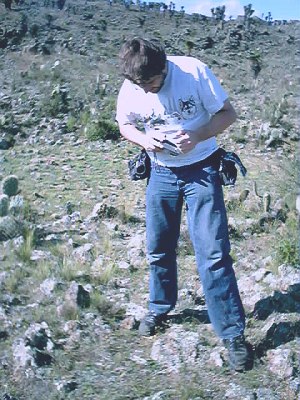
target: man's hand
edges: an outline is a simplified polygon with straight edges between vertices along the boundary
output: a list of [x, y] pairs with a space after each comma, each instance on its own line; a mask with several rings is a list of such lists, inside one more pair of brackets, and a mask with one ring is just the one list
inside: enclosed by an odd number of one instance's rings
[[158, 131], [154, 129], [147, 131], [147, 135], [139, 130], [134, 126], [130, 123], [125, 123], [127, 124], [120, 125], [120, 133], [128, 140], [140, 146], [146, 150], [150, 151], [161, 152], [163, 149], [163, 145], [161, 142], [165, 139], [165, 135]]
[[169, 140], [176, 144], [179, 149], [182, 153], [186, 153], [194, 149], [197, 144], [201, 142], [216, 136], [221, 133], [235, 121], [237, 117], [236, 113], [229, 100], [227, 99], [224, 103], [223, 107], [216, 113], [212, 116], [209, 122], [195, 130], [191, 131], [184, 131], [184, 130], [176, 132], [172, 137], [170, 135]]
[[168, 138], [171, 142], [175, 144], [177, 147], [183, 154], [193, 150], [199, 141], [196, 134], [191, 131], [187, 131], [183, 130], [182, 131], [178, 131]]
[[140, 131], [130, 123], [125, 123], [120, 126], [120, 133], [128, 140], [146, 149], [146, 150], [158, 152], [163, 151], [163, 147], [162, 140], [168, 140], [173, 142], [182, 153], [186, 153], [194, 149], [197, 144], [217, 135], [222, 132], [236, 120], [236, 114], [228, 99], [224, 101], [224, 106], [215, 114], [211, 118], [208, 123], [192, 131], [181, 130], [173, 133], [169, 132], [164, 133], [154, 129], [150, 131], [146, 134]]
[[165, 139], [165, 135], [161, 132], [157, 130], [153, 129], [154, 130], [149, 130], [145, 136], [144, 134], [143, 141], [141, 144], [146, 150], [150, 151], [161, 152], [164, 148], [162, 143], [161, 142]]

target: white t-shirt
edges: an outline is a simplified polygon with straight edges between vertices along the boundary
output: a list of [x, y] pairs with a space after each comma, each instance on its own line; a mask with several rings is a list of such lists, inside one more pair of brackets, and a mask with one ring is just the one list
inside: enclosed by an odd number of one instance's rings
[[[224, 101], [229, 97], [209, 68], [202, 62], [192, 57], [176, 56], [168, 56], [168, 72], [163, 85], [158, 93], [145, 93], [143, 89], [126, 79], [120, 90], [117, 103], [117, 121], [121, 125], [130, 123], [139, 129], [151, 126], [156, 129], [160, 129], [172, 132], [179, 129], [188, 130], [195, 130], [208, 122], [213, 114], [219, 111], [224, 106]], [[166, 151], [153, 153], [148, 152], [151, 159], [161, 165], [170, 167], [188, 165], [204, 159], [213, 153], [218, 147], [215, 136], [199, 143], [189, 153], [172, 156]]]

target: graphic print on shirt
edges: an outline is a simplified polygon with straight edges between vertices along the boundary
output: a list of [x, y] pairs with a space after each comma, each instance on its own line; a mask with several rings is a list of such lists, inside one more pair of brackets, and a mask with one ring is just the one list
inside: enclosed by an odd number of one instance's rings
[[180, 98], [179, 101], [179, 106], [180, 112], [184, 120], [185, 119], [191, 119], [195, 117], [197, 113], [197, 109], [196, 102], [193, 96], [191, 95], [189, 98], [184, 100], [185, 99]]
[[140, 114], [132, 112], [129, 114], [127, 114], [128, 121], [133, 124], [138, 130], [143, 131], [147, 128], [163, 129], [167, 130], [171, 127], [177, 127], [178, 130], [181, 126], [180, 124], [182, 120], [182, 118], [179, 113], [175, 112], [169, 115], [165, 113], [162, 117], [161, 114], [155, 114], [154, 110], [152, 110], [152, 114], [143, 116]]

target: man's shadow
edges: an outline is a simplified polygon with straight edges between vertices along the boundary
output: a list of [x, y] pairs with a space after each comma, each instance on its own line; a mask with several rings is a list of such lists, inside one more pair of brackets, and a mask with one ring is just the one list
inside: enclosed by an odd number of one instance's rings
[[287, 293], [282, 293], [276, 290], [273, 295], [260, 300], [256, 303], [253, 312], [249, 315], [259, 320], [264, 320], [268, 318], [271, 314], [275, 312], [280, 313], [300, 313], [300, 282], [292, 285], [288, 287]]
[[207, 310], [196, 310], [187, 308], [177, 314], [168, 315], [168, 320], [177, 324], [181, 324], [185, 322], [196, 322], [204, 324], [208, 324], [211, 322], [210, 321]]

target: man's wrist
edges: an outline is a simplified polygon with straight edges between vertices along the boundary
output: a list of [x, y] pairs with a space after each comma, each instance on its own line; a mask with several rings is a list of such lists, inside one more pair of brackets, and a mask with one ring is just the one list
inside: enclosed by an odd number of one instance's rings
[[201, 142], [208, 139], [209, 138], [213, 136], [213, 135], [210, 134], [210, 128], [209, 123], [205, 125], [200, 127], [197, 131], [197, 136], [198, 142]]

